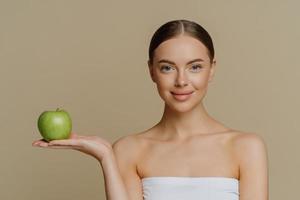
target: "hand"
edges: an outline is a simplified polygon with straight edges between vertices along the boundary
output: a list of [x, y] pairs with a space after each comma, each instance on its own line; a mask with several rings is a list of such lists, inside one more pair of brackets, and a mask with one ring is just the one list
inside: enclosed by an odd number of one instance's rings
[[32, 146], [36, 146], [41, 147], [56, 149], [72, 149], [77, 150], [92, 156], [96, 158], [97, 160], [101, 161], [105, 158], [112, 155], [112, 151], [113, 152], [111, 143], [98, 136], [91, 135], [89, 136], [85, 136], [76, 134], [73, 132], [71, 132], [70, 138], [66, 139], [58, 140], [53, 140], [49, 142], [43, 139], [37, 140], [32, 143]]

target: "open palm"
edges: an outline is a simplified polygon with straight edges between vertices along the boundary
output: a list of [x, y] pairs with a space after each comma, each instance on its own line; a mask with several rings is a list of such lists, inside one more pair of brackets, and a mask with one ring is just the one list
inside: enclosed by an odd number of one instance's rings
[[92, 156], [96, 158], [97, 160], [101, 161], [104, 157], [109, 155], [113, 152], [111, 143], [102, 138], [98, 136], [92, 135], [79, 135], [73, 132], [71, 132], [71, 136], [67, 139], [57, 140], [53, 140], [49, 142], [43, 139], [37, 140], [32, 143], [32, 146], [48, 148], [57, 149], [72, 149], [77, 150]]

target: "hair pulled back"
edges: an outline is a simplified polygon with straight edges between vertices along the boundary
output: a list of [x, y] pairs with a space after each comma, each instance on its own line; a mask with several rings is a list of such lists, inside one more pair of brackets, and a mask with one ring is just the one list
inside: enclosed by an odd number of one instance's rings
[[152, 66], [153, 63], [154, 51], [161, 43], [169, 39], [173, 38], [182, 34], [191, 36], [203, 43], [206, 46], [210, 60], [211, 64], [212, 62], [215, 54], [212, 40], [208, 32], [200, 25], [195, 22], [187, 20], [182, 19], [180, 20], [174, 20], [167, 22], [158, 28], [152, 36], [148, 51], [149, 61]]

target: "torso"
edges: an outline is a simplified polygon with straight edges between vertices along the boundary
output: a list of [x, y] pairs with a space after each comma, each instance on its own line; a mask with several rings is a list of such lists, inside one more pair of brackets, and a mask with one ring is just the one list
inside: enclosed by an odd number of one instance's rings
[[236, 158], [235, 157], [232, 140], [235, 136], [242, 133], [234, 130], [225, 132], [202, 135], [196, 135], [184, 141], [174, 141], [163, 139], [161, 137], [157, 137], [157, 133], [151, 129], [135, 135], [140, 144], [138, 150], [140, 155], [137, 161], [137, 171], [141, 179], [145, 177], [168, 176], [208, 177], [213, 176], [227, 177], [239, 179], [239, 166]]

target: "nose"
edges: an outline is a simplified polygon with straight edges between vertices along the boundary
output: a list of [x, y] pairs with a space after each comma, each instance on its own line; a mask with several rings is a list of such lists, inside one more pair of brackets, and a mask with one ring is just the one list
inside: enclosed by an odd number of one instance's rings
[[179, 73], [176, 79], [175, 85], [176, 87], [180, 87], [188, 85], [188, 83], [186, 82], [188, 82], [184, 73], [184, 72], [180, 73]]

